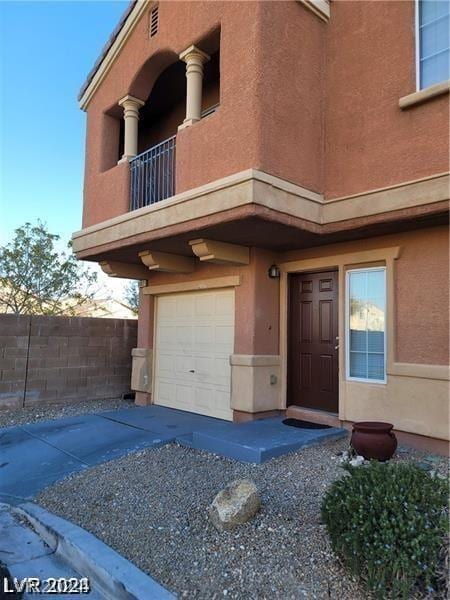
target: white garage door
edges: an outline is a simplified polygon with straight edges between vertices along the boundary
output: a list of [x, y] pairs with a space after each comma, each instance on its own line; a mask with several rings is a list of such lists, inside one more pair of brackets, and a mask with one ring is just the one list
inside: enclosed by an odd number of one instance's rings
[[230, 397], [231, 368], [229, 359], [234, 347], [234, 290], [218, 290], [161, 296], [157, 300], [155, 354], [155, 380], [154, 384], [155, 404], [224, 419], [231, 420]]

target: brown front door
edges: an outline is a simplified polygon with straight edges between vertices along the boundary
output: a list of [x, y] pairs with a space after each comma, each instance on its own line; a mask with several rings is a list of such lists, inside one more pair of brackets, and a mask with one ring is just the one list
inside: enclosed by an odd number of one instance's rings
[[338, 413], [338, 275], [337, 271], [319, 273], [290, 275], [288, 336], [289, 340], [288, 373], [288, 404], [294, 404], [303, 407]]

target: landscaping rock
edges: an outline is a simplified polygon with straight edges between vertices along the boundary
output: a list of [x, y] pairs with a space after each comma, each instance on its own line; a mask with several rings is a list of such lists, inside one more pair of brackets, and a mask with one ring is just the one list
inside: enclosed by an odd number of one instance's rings
[[258, 511], [260, 507], [260, 500], [257, 488], [253, 482], [246, 479], [233, 481], [217, 494], [209, 508], [209, 517], [214, 526], [220, 531], [234, 529], [237, 525], [245, 523], [251, 519]]

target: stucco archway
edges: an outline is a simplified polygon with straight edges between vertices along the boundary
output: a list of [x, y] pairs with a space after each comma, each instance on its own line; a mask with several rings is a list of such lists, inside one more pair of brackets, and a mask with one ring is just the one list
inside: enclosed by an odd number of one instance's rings
[[144, 101], [148, 98], [156, 81], [165, 70], [173, 64], [179, 61], [177, 53], [170, 49], [165, 49], [157, 52], [148, 58], [142, 65], [135, 75], [130, 85], [128, 93], [131, 95]]

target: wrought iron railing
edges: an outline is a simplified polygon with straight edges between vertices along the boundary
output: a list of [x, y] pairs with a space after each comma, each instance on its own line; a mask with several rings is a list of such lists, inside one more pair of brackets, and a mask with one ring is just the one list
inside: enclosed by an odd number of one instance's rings
[[130, 210], [135, 210], [142, 207], [156, 203], [175, 194], [175, 162], [176, 136], [173, 136], [133, 158], [130, 162], [130, 174], [131, 178], [130, 195]]

